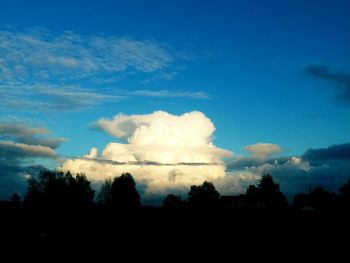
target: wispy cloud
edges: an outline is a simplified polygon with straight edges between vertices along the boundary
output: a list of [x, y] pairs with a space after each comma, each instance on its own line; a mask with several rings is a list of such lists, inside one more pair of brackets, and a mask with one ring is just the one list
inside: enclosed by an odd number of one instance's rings
[[101, 35], [82, 35], [68, 31], [57, 33], [40, 28], [36, 28], [26, 31], [14, 30], [0, 31], [0, 53], [1, 57], [0, 64], [0, 80], [5, 81], [27, 81], [31, 78], [46, 80], [59, 77], [65, 80], [80, 79], [89, 78], [94, 75], [101, 73], [107, 78], [116, 74], [127, 71], [150, 73], [162, 72], [168, 68], [173, 68], [177, 59], [184, 59], [174, 55], [169, 45], [163, 44], [151, 39], [147, 39], [137, 40], [130, 37], [107, 36]]
[[98, 34], [84, 35], [69, 31], [53, 32], [43, 28], [34, 28], [27, 30], [20, 30], [13, 27], [0, 31], [0, 107], [27, 110], [51, 111], [72, 110], [99, 105], [108, 102], [113, 102], [130, 97], [186, 98], [197, 99], [207, 99], [211, 96], [201, 91], [174, 90], [164, 89], [155, 90], [147, 89], [126, 90], [120, 89], [111, 89], [115, 84], [130, 77], [135, 77], [136, 85], [146, 85], [145, 83], [162, 79], [173, 79], [181, 69], [186, 68], [186, 63], [194, 60], [195, 54], [189, 54], [185, 56], [186, 52], [176, 50], [168, 44], [159, 42], [153, 39], [135, 39], [130, 37]]
[[64, 85], [60, 86], [54, 85], [37, 84], [35, 85], [23, 85], [7, 89], [3, 86], [0, 86], [0, 102], [2, 107], [14, 108], [24, 110], [43, 110], [47, 111], [64, 110], [73, 110], [96, 105], [107, 102], [114, 102], [122, 99], [126, 96], [102, 93], [94, 90], [84, 89], [79, 86], [69, 85]]
[[180, 90], [173, 90], [175, 91], [167, 90], [137, 90], [129, 93], [130, 95], [135, 96], [151, 97], [170, 98], [182, 98], [203, 99], [210, 99], [210, 95], [208, 93], [200, 91], [199, 92], [195, 92]]
[[341, 104], [346, 105], [350, 105], [350, 73], [345, 72], [341, 71], [337, 71], [331, 70], [330, 66], [324, 65], [308, 65], [305, 70], [311, 76], [331, 82], [334, 86], [336, 90], [336, 101]]

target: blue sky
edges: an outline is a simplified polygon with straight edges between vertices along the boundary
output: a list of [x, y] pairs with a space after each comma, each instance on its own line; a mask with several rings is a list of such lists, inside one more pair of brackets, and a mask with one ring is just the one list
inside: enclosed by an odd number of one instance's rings
[[24, 122], [33, 127], [40, 126], [52, 131], [54, 136], [66, 139], [56, 151], [60, 156], [71, 157], [84, 155], [93, 145], [101, 151], [109, 141], [123, 141], [91, 128], [91, 124], [103, 117], [111, 118], [118, 113], [131, 114], [147, 114], [161, 110], [177, 115], [195, 110], [203, 113], [215, 124], [214, 143], [237, 154], [245, 154], [244, 146], [262, 142], [277, 144], [283, 149], [282, 156], [301, 155], [310, 148], [322, 148], [350, 142], [350, 98], [349, 94], [350, 50], [350, 1], [68, 1], [12, 1], [2, 0], [0, 4], [0, 86], [1, 118], [7, 121]]

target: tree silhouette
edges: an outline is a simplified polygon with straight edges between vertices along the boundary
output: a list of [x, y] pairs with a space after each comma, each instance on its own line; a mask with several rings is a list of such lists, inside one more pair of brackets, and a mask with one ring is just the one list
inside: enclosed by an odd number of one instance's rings
[[25, 202], [35, 207], [44, 209], [50, 211], [61, 211], [79, 209], [85, 209], [93, 203], [94, 194], [94, 190], [92, 190], [89, 182], [84, 174], [78, 174], [74, 178], [70, 172], [65, 173], [53, 171], [45, 171], [40, 174], [38, 181], [33, 177], [29, 178], [27, 193], [25, 198]]
[[309, 195], [304, 193], [300, 193], [300, 194], [295, 195], [294, 200], [294, 205], [298, 208], [311, 207], [312, 205], [311, 200]]
[[182, 207], [184, 203], [179, 195], [170, 194], [166, 196], [166, 197], [163, 201], [163, 207], [167, 209], [178, 209]]
[[140, 198], [139, 194], [136, 189], [135, 185], [135, 181], [130, 173], [124, 173], [120, 176], [114, 178], [111, 188], [111, 205], [115, 208], [123, 210], [134, 210], [140, 208], [141, 204], [140, 203]]
[[259, 181], [258, 186], [250, 185], [247, 190], [246, 194], [249, 199], [257, 203], [259, 206], [270, 209], [277, 209], [286, 208], [288, 203], [286, 198], [282, 192], [280, 191], [279, 184], [275, 183], [271, 175], [269, 174], [263, 174]]
[[210, 182], [205, 181], [201, 186], [194, 186], [196, 185], [191, 186], [190, 190], [188, 194], [188, 200], [190, 204], [191, 205], [198, 208], [213, 208], [216, 206], [220, 196], [219, 192], [216, 190], [214, 185]]
[[345, 197], [350, 198], [350, 179], [348, 179], [347, 183], [342, 186], [339, 188], [339, 192]]
[[38, 206], [42, 203], [42, 197], [43, 193], [42, 192], [40, 183], [32, 176], [30, 176], [27, 182], [28, 182], [28, 186], [26, 195], [24, 201], [28, 204]]
[[19, 203], [20, 201], [20, 195], [17, 193], [13, 193], [13, 194], [10, 199], [11, 202], [14, 203]]
[[341, 201], [343, 206], [348, 209], [350, 209], [350, 179], [349, 179], [346, 184], [345, 184], [339, 188], [340, 196]]
[[70, 197], [73, 202], [75, 202], [75, 206], [79, 206], [86, 207], [90, 205], [93, 201], [95, 193], [95, 191], [91, 189], [90, 181], [88, 181], [86, 175], [81, 173], [78, 173], [75, 178], [69, 173], [70, 177], [68, 182], [68, 186]]
[[99, 203], [104, 205], [108, 206], [111, 204], [112, 196], [112, 180], [111, 178], [107, 178], [103, 183], [100, 188], [97, 199]]
[[318, 210], [326, 210], [339, 208], [338, 207], [339, 204], [337, 195], [334, 193], [329, 192], [325, 190], [321, 187], [316, 187], [318, 188], [314, 188], [309, 194], [300, 193], [302, 194], [297, 194], [294, 199], [294, 203], [297, 207], [301, 208], [306, 207], [312, 207]]

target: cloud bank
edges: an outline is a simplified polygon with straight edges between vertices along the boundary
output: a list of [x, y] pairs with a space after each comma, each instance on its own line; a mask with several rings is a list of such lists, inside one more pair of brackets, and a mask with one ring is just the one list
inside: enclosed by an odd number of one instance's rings
[[[85, 172], [90, 180], [97, 186], [106, 178], [117, 176], [125, 172], [130, 172], [135, 178], [144, 203], [159, 204], [166, 194], [171, 193], [186, 195], [191, 185], [200, 184], [205, 180], [213, 182], [221, 194], [233, 195], [244, 193], [250, 184], [256, 184], [262, 173], [270, 173], [291, 202], [293, 196], [300, 192], [306, 192], [311, 188], [320, 186], [330, 191], [335, 191], [350, 178], [350, 144], [346, 143], [318, 149], [309, 149], [299, 156], [291, 156], [283, 157], [273, 154], [282, 154], [282, 149], [279, 145], [270, 143], [258, 143], [244, 146], [249, 155], [235, 155], [231, 152], [220, 148], [215, 145], [212, 137], [215, 131], [215, 127], [211, 120], [201, 112], [195, 111], [178, 115], [173, 115], [163, 111], [158, 111], [151, 114], [135, 115], [118, 114], [112, 118], [101, 118], [92, 125], [96, 128], [116, 138], [115, 142], [108, 143], [100, 153], [94, 146], [85, 156], [64, 160], [59, 168], [65, 171], [69, 170], [74, 173]], [[1, 198], [8, 198], [13, 191], [23, 192], [26, 186], [25, 175], [44, 169], [37, 163], [55, 162], [58, 158], [55, 151], [65, 139], [52, 137], [49, 130], [39, 127], [32, 127], [25, 123], [12, 120], [0, 122], [0, 186]]]
[[107, 145], [100, 155], [95, 147], [84, 157], [68, 160], [62, 164], [61, 170], [74, 172], [86, 172], [90, 179], [97, 181], [103, 180], [107, 177], [117, 176], [124, 172], [131, 172], [138, 183], [144, 186], [144, 198], [148, 198], [154, 195], [165, 194], [170, 191], [186, 191], [190, 185], [199, 184], [206, 180], [212, 181], [225, 176], [226, 165], [223, 159], [232, 155], [232, 152], [216, 147], [213, 143], [212, 138], [215, 128], [212, 122], [203, 113], [195, 111], [179, 115], [173, 115], [163, 111], [158, 111], [151, 114], [139, 115], [127, 115], [119, 114], [111, 119], [101, 118], [93, 126], [115, 137], [125, 140], [125, 144], [113, 142]]
[[230, 175], [226, 177], [225, 184], [221, 184], [225, 193], [233, 193], [246, 188], [248, 184], [254, 184], [262, 173], [270, 173], [280, 185], [282, 190], [292, 202], [292, 197], [296, 194], [302, 192], [308, 192], [310, 188], [318, 187], [322, 187], [327, 190], [337, 192], [340, 186], [346, 182], [350, 177], [350, 165], [349, 144], [341, 144], [331, 146], [327, 148], [314, 149], [310, 149], [300, 156], [284, 157], [268, 158], [265, 160], [254, 156], [254, 152], [251, 156], [236, 156], [227, 163], [227, 170]]

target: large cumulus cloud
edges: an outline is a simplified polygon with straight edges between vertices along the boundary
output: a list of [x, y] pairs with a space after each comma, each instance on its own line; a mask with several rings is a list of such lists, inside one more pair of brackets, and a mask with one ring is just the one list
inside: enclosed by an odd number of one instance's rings
[[119, 139], [124, 139], [125, 143], [110, 142], [104, 149], [100, 155], [95, 147], [84, 157], [66, 160], [60, 169], [75, 172], [86, 172], [91, 180], [100, 181], [120, 174], [124, 172], [130, 172], [140, 184], [144, 185], [144, 197], [175, 191], [187, 190], [190, 185], [199, 184], [206, 180], [214, 181], [225, 176], [226, 165], [223, 158], [233, 155], [230, 151], [218, 148], [213, 143], [212, 136], [215, 128], [212, 122], [203, 113], [195, 111], [179, 115], [173, 115], [163, 111], [158, 111], [151, 114], [139, 115], [127, 115], [119, 114], [111, 119], [101, 118], [93, 126]]
[[96, 148], [92, 148], [85, 156], [66, 160], [59, 169], [68, 170], [74, 173], [85, 172], [93, 182], [102, 182], [105, 178], [117, 176], [124, 172], [130, 172], [135, 178], [144, 202], [159, 200], [170, 192], [181, 194], [187, 194], [190, 185], [203, 183], [204, 180], [211, 181], [222, 194], [233, 195], [244, 193], [250, 184], [256, 184], [263, 173], [270, 173], [280, 185], [282, 190], [291, 200], [296, 193], [308, 191], [310, 187], [321, 186], [330, 191], [336, 191], [350, 176], [350, 160], [348, 152], [349, 144], [336, 145], [322, 149], [310, 149], [299, 156], [291, 156], [281, 157], [282, 147], [276, 144], [260, 142], [242, 147], [249, 153], [245, 155], [234, 155], [229, 151], [214, 146], [212, 137], [215, 130], [214, 124], [203, 113], [194, 111], [180, 115], [173, 115], [162, 111], [158, 111], [151, 114], [137, 115], [127, 115], [119, 114], [110, 119], [102, 118], [93, 124], [94, 128], [101, 130], [120, 140], [125, 143], [112, 142], [106, 145], [100, 154]]

